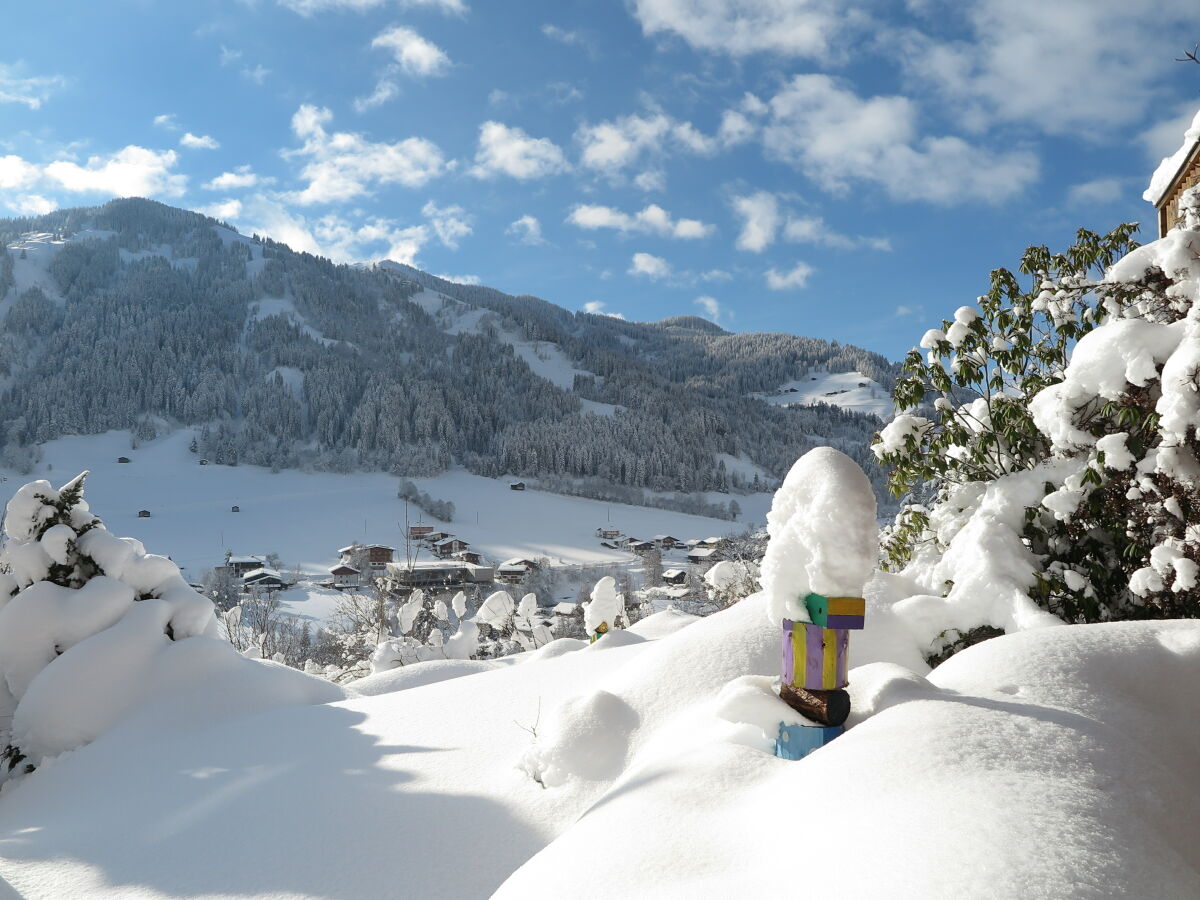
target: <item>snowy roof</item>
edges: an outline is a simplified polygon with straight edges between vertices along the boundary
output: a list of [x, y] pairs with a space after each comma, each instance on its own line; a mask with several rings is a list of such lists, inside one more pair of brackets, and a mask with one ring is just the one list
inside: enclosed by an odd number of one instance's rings
[[572, 615], [578, 612], [580, 605], [576, 602], [560, 602], [553, 607], [553, 613], [557, 615]]
[[467, 542], [455, 537], [451, 536], [436, 542], [435, 541], [434, 546], [441, 546], [456, 542], [467, 544]]
[[256, 563], [260, 564], [264, 561], [262, 557], [254, 556], [230, 556], [228, 562], [230, 564], [243, 564]]
[[359, 574], [360, 570], [354, 567], [343, 564], [333, 567], [329, 570], [332, 574]]
[[346, 547], [341, 548], [337, 551], [341, 554], [349, 553], [357, 549], [380, 549], [395, 552], [395, 548], [386, 545], [378, 544], [363, 544], [355, 545], [353, 544]]
[[691, 551], [689, 555], [697, 557], [706, 558], [717, 552], [711, 548], [698, 548]]
[[681, 575], [686, 575], [686, 570], [677, 568], [673, 568], [664, 570], [662, 574], [664, 578], [670, 578], [677, 577]]
[[1185, 165], [1200, 139], [1200, 112], [1196, 113], [1189, 128], [1185, 131], [1183, 143], [1171, 156], [1164, 158], [1153, 174], [1150, 183], [1143, 196], [1146, 201], [1158, 206]]
[[249, 572], [245, 574], [243, 581], [247, 581], [261, 580], [265, 578], [273, 578], [282, 581], [282, 576], [277, 571], [264, 567]]
[[527, 568], [535, 565], [532, 561], [525, 558], [512, 558], [501, 563], [499, 568]]
[[660, 534], [661, 535], [656, 535], [651, 539], [657, 542], [667, 540], [677, 541], [673, 536]]

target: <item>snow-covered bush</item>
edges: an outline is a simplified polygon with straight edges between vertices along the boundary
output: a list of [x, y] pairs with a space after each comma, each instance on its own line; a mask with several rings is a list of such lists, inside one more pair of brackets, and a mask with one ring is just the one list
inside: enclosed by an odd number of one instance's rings
[[592, 636], [603, 635], [612, 629], [628, 627], [624, 595], [617, 590], [616, 580], [611, 576], [606, 576], [598, 581], [591, 591], [591, 599], [583, 606], [585, 631]]
[[[1139, 248], [1130, 240], [1131, 226], [1122, 226], [1103, 238], [1081, 231], [1079, 243], [1064, 255], [1051, 257], [1038, 247], [1028, 252], [1021, 266], [1033, 283], [1024, 289], [1009, 272], [993, 273], [993, 291], [922, 341], [930, 355], [910, 354], [895, 398], [911, 411], [883, 431], [874, 449], [882, 461], [893, 466], [896, 491], [930, 487], [931, 503], [903, 513], [885, 545], [893, 566], [904, 565], [934, 590], [955, 578], [939, 560], [952, 541], [966, 530], [1012, 533], [1010, 570], [1025, 572], [1027, 592], [1039, 605], [1067, 621], [1200, 615], [1200, 525], [1192, 524], [1200, 506], [1200, 258], [1200, 191], [1183, 195], [1184, 223], [1162, 239]], [[928, 384], [938, 393], [933, 419], [910, 412], [925, 403]], [[1004, 622], [957, 622], [958, 630]]]
[[[244, 708], [276, 702], [310, 702], [299, 698], [320, 693], [314, 681], [290, 670], [246, 660], [220, 636], [212, 602], [189, 587], [170, 558], [146, 553], [140, 541], [112, 536], [83, 500], [84, 473], [56, 491], [46, 480], [25, 484], [7, 504], [0, 564], [0, 719], [5, 722], [3, 759], [9, 771], [22, 764], [29, 771], [46, 757], [79, 747], [104, 733], [133, 711], [157, 702], [183, 717], [189, 704], [211, 716], [231, 707]], [[338, 693], [325, 685], [328, 700]]]

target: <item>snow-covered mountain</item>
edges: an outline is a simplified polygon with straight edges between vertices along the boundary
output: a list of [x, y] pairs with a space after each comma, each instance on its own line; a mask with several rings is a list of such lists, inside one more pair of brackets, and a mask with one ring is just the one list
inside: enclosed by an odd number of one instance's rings
[[[859, 348], [784, 334], [733, 334], [691, 315], [648, 324], [571, 312], [540, 299], [446, 281], [405, 265], [341, 266], [271, 241], [239, 234], [211, 218], [132, 198], [33, 218], [0, 220], [0, 373], [0, 463], [19, 468], [32, 462], [31, 446], [66, 435], [131, 429], [143, 440], [189, 425], [200, 429], [195, 452], [216, 462], [341, 471], [376, 470], [430, 477], [458, 463], [477, 475], [525, 477], [550, 490], [636, 503], [674, 493], [745, 492], [774, 485], [794, 459], [815, 445], [832, 444], [846, 451], [883, 483], [866, 445], [880, 424], [895, 366]], [[811, 382], [812, 373], [870, 384], [871, 402], [831, 387], [798, 403], [779, 404], [780, 390]]]

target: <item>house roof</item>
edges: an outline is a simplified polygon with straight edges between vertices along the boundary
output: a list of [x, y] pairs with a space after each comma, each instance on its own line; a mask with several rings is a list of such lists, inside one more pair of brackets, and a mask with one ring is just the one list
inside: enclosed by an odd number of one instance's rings
[[524, 569], [532, 567], [536, 565], [534, 562], [526, 558], [512, 558], [501, 563], [499, 569], [515, 569], [519, 568]]
[[378, 544], [363, 544], [355, 545], [354, 544], [341, 548], [337, 551], [341, 554], [351, 553], [357, 547], [360, 549], [380, 549], [395, 552], [395, 548], [386, 545]]
[[672, 536], [668, 535], [656, 535], [651, 539], [655, 541], [662, 541], [666, 540], [677, 541], [677, 539]]
[[243, 564], [256, 563], [261, 565], [263, 562], [263, 558], [256, 556], [232, 556], [228, 559], [229, 564]]
[[434, 542], [434, 547], [438, 547], [456, 542], [468, 545], [468, 542], [458, 538], [451, 536], [441, 540]]
[[579, 604], [575, 602], [560, 602], [554, 606], [552, 612], [558, 615], [573, 615], [579, 610]]
[[686, 570], [675, 568], [664, 570], [662, 574], [664, 578], [670, 578], [677, 577], [681, 575], [686, 575]]
[[711, 548], [698, 548], [690, 551], [689, 555], [702, 558], [706, 558], [714, 554], [716, 551]]
[[329, 570], [332, 574], [360, 574], [360, 570], [354, 567], [343, 564], [333, 567]]
[[248, 572], [242, 580], [246, 582], [271, 578], [283, 581], [282, 576], [276, 571], [265, 567]]
[[1164, 158], [1153, 174], [1149, 185], [1143, 195], [1144, 199], [1156, 206], [1160, 204], [1184, 168], [1200, 143], [1200, 112], [1197, 112], [1189, 128], [1185, 131], [1183, 143], [1171, 156]]

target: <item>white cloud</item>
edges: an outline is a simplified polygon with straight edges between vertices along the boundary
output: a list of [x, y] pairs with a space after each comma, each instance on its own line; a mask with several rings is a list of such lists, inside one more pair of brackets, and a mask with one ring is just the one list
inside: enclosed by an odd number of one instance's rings
[[540, 222], [536, 217], [526, 214], [511, 223], [505, 230], [505, 234], [517, 239], [522, 244], [533, 246], [542, 245], [547, 243], [542, 234]]
[[920, 314], [923, 310], [923, 306], [912, 306], [901, 304], [896, 307], [894, 314], [897, 317], [905, 317]]
[[440, 207], [431, 199], [422, 207], [422, 213], [430, 223], [441, 243], [448, 248], [457, 250], [459, 239], [469, 236], [473, 231], [471, 218], [460, 205]]
[[652, 234], [664, 237], [682, 239], [695, 239], [707, 237], [715, 231], [715, 226], [693, 219], [673, 219], [669, 213], [660, 206], [652, 204], [632, 215], [607, 206], [582, 204], [574, 207], [565, 221], [581, 228], [591, 230], [606, 228], [613, 229], [625, 234], [633, 233]]
[[774, 290], [800, 289], [806, 286], [808, 280], [814, 271], [810, 265], [804, 262], [798, 262], [790, 271], [780, 272], [774, 268], [769, 269], [765, 274], [766, 283], [769, 289]]
[[634, 177], [633, 182], [634, 186], [643, 191], [648, 192], [661, 192], [666, 190], [666, 180], [665, 173], [660, 170], [647, 170]]
[[206, 190], [224, 190], [241, 189], [253, 187], [268, 180], [262, 179], [252, 171], [250, 165], [238, 166], [233, 172], [225, 172], [203, 185]]
[[181, 138], [179, 142], [180, 146], [191, 149], [218, 149], [220, 145], [218, 141], [210, 136], [206, 135], [198, 136], [190, 132], [186, 132]]
[[774, 243], [781, 220], [778, 202], [774, 194], [766, 191], [760, 191], [751, 195], [734, 197], [732, 203], [735, 212], [742, 221], [741, 231], [736, 241], [736, 248], [758, 254]]
[[32, 110], [36, 110], [55, 93], [66, 86], [66, 80], [59, 76], [31, 76], [23, 75], [19, 66], [10, 64], [0, 63], [0, 104], [9, 103], [21, 104]]
[[239, 61], [244, 54], [240, 51], [221, 44], [219, 61], [222, 66], [229, 66]]
[[698, 279], [705, 282], [718, 281], [728, 281], [733, 278], [732, 274], [727, 271], [719, 269], [712, 269], [699, 273]]
[[519, 127], [511, 127], [495, 121], [487, 121], [480, 126], [479, 142], [471, 174], [480, 178], [487, 178], [500, 174], [520, 180], [540, 178], [567, 170], [569, 166], [561, 149], [549, 139], [532, 137]]
[[706, 295], [698, 297], [694, 300], [694, 304], [704, 310], [709, 319], [715, 323], [719, 323], [725, 311], [720, 303], [716, 299], [711, 296]]
[[997, 122], [1027, 123], [1048, 134], [1105, 134], [1140, 120], [1172, 75], [1173, 61], [1195, 25], [1195, 0], [981, 0], [934, 9], [932, 28], [940, 32], [964, 29], [972, 36], [967, 40], [942, 42], [913, 31], [888, 40], [913, 82], [933, 87], [967, 126], [981, 130]]
[[34, 216], [47, 214], [59, 208], [59, 204], [55, 201], [38, 194], [19, 194], [6, 202], [7, 207], [20, 216]]
[[325, 256], [337, 262], [366, 262], [387, 259], [413, 265], [417, 264], [417, 255], [432, 237], [429, 227], [425, 225], [407, 226], [382, 217], [371, 217], [357, 222], [332, 214], [310, 219], [285, 207], [277, 198], [256, 194], [243, 201], [240, 212], [233, 222], [242, 232], [264, 234], [299, 251]]
[[471, 285], [478, 285], [482, 283], [481, 277], [473, 274], [458, 275], [444, 274], [437, 274], [435, 277], [458, 284]]
[[169, 131], [178, 131], [180, 127], [177, 123], [175, 114], [161, 114], [154, 117], [153, 124], [155, 127], [162, 128]]
[[239, 199], [227, 199], [215, 203], [197, 207], [196, 211], [213, 218], [228, 221], [236, 220], [241, 214], [243, 205]]
[[45, 176], [70, 192], [107, 194], [113, 196], [149, 196], [180, 197], [186, 190], [187, 176], [171, 172], [179, 158], [174, 150], [156, 151], [134, 145], [130, 145], [109, 156], [93, 156], [82, 166], [73, 161], [63, 160], [50, 163], [42, 170]]
[[541, 30], [544, 36], [552, 40], [568, 45], [575, 45], [586, 46], [587, 43], [579, 31], [566, 29], [552, 24], [543, 24]]
[[764, 127], [763, 142], [767, 157], [789, 163], [828, 190], [844, 191], [853, 180], [879, 183], [893, 199], [927, 201], [947, 205], [976, 200], [998, 202], [1021, 192], [1038, 177], [1038, 159], [1026, 150], [995, 153], [952, 136], [917, 138], [915, 105], [907, 98], [899, 96], [862, 98], [827, 75], [799, 75], [770, 100], [770, 119]]
[[0, 156], [0, 189], [17, 189], [31, 185], [39, 179], [40, 173], [38, 167], [15, 155]]
[[443, 75], [450, 67], [449, 57], [436, 45], [422, 37], [415, 31], [407, 27], [397, 26], [380, 33], [372, 42], [371, 47], [377, 49], [381, 48], [390, 51], [394, 57], [401, 71], [410, 76], [419, 77]]
[[625, 316], [620, 313], [610, 312], [606, 311], [606, 303], [602, 301], [589, 301], [583, 305], [583, 312], [593, 315], [601, 315], [617, 319], [624, 320]]
[[259, 63], [252, 67], [246, 67], [241, 70], [241, 75], [248, 80], [258, 85], [262, 85], [269, 74], [272, 71]]
[[1176, 111], [1167, 118], [1159, 120], [1138, 136], [1138, 140], [1144, 147], [1149, 160], [1155, 163], [1175, 153], [1183, 141], [1184, 134], [1190, 127], [1197, 112], [1198, 101], [1191, 99], [1176, 107]]
[[581, 149], [581, 160], [584, 166], [612, 175], [636, 164], [645, 156], [660, 157], [670, 150], [680, 150], [697, 155], [710, 156], [722, 148], [719, 140], [702, 134], [689, 122], [677, 120], [661, 112], [654, 112], [646, 116], [634, 114], [595, 124], [584, 124], [577, 129], [574, 136]]
[[1121, 199], [1126, 192], [1123, 180], [1115, 177], [1107, 177], [1092, 180], [1071, 186], [1067, 193], [1067, 203], [1072, 206], [1105, 205], [1111, 204]]
[[818, 59], [828, 57], [840, 38], [865, 21], [863, 15], [839, 0], [633, 0], [633, 11], [647, 37], [662, 33], [674, 33], [695, 48], [736, 56], [741, 56], [761, 52]]
[[291, 199], [300, 204], [339, 202], [366, 194], [370, 185], [399, 184], [408, 187], [420, 187], [443, 174], [449, 168], [438, 145], [422, 138], [409, 138], [391, 143], [370, 141], [358, 134], [346, 132], [327, 133], [325, 127], [332, 119], [332, 113], [327, 109], [305, 104], [298, 109], [292, 120], [293, 133], [305, 142], [301, 148], [285, 152], [284, 156], [308, 159], [300, 172], [309, 184]]
[[386, 4], [397, 5], [404, 9], [419, 8], [430, 8], [450, 14], [465, 15], [468, 9], [463, 0], [277, 0], [282, 5], [305, 16], [328, 10], [346, 10], [358, 12], [367, 11]]
[[628, 274], [639, 276], [644, 276], [653, 280], [657, 280], [668, 277], [672, 274], [672, 267], [665, 259], [643, 252], [638, 252], [633, 255]]

